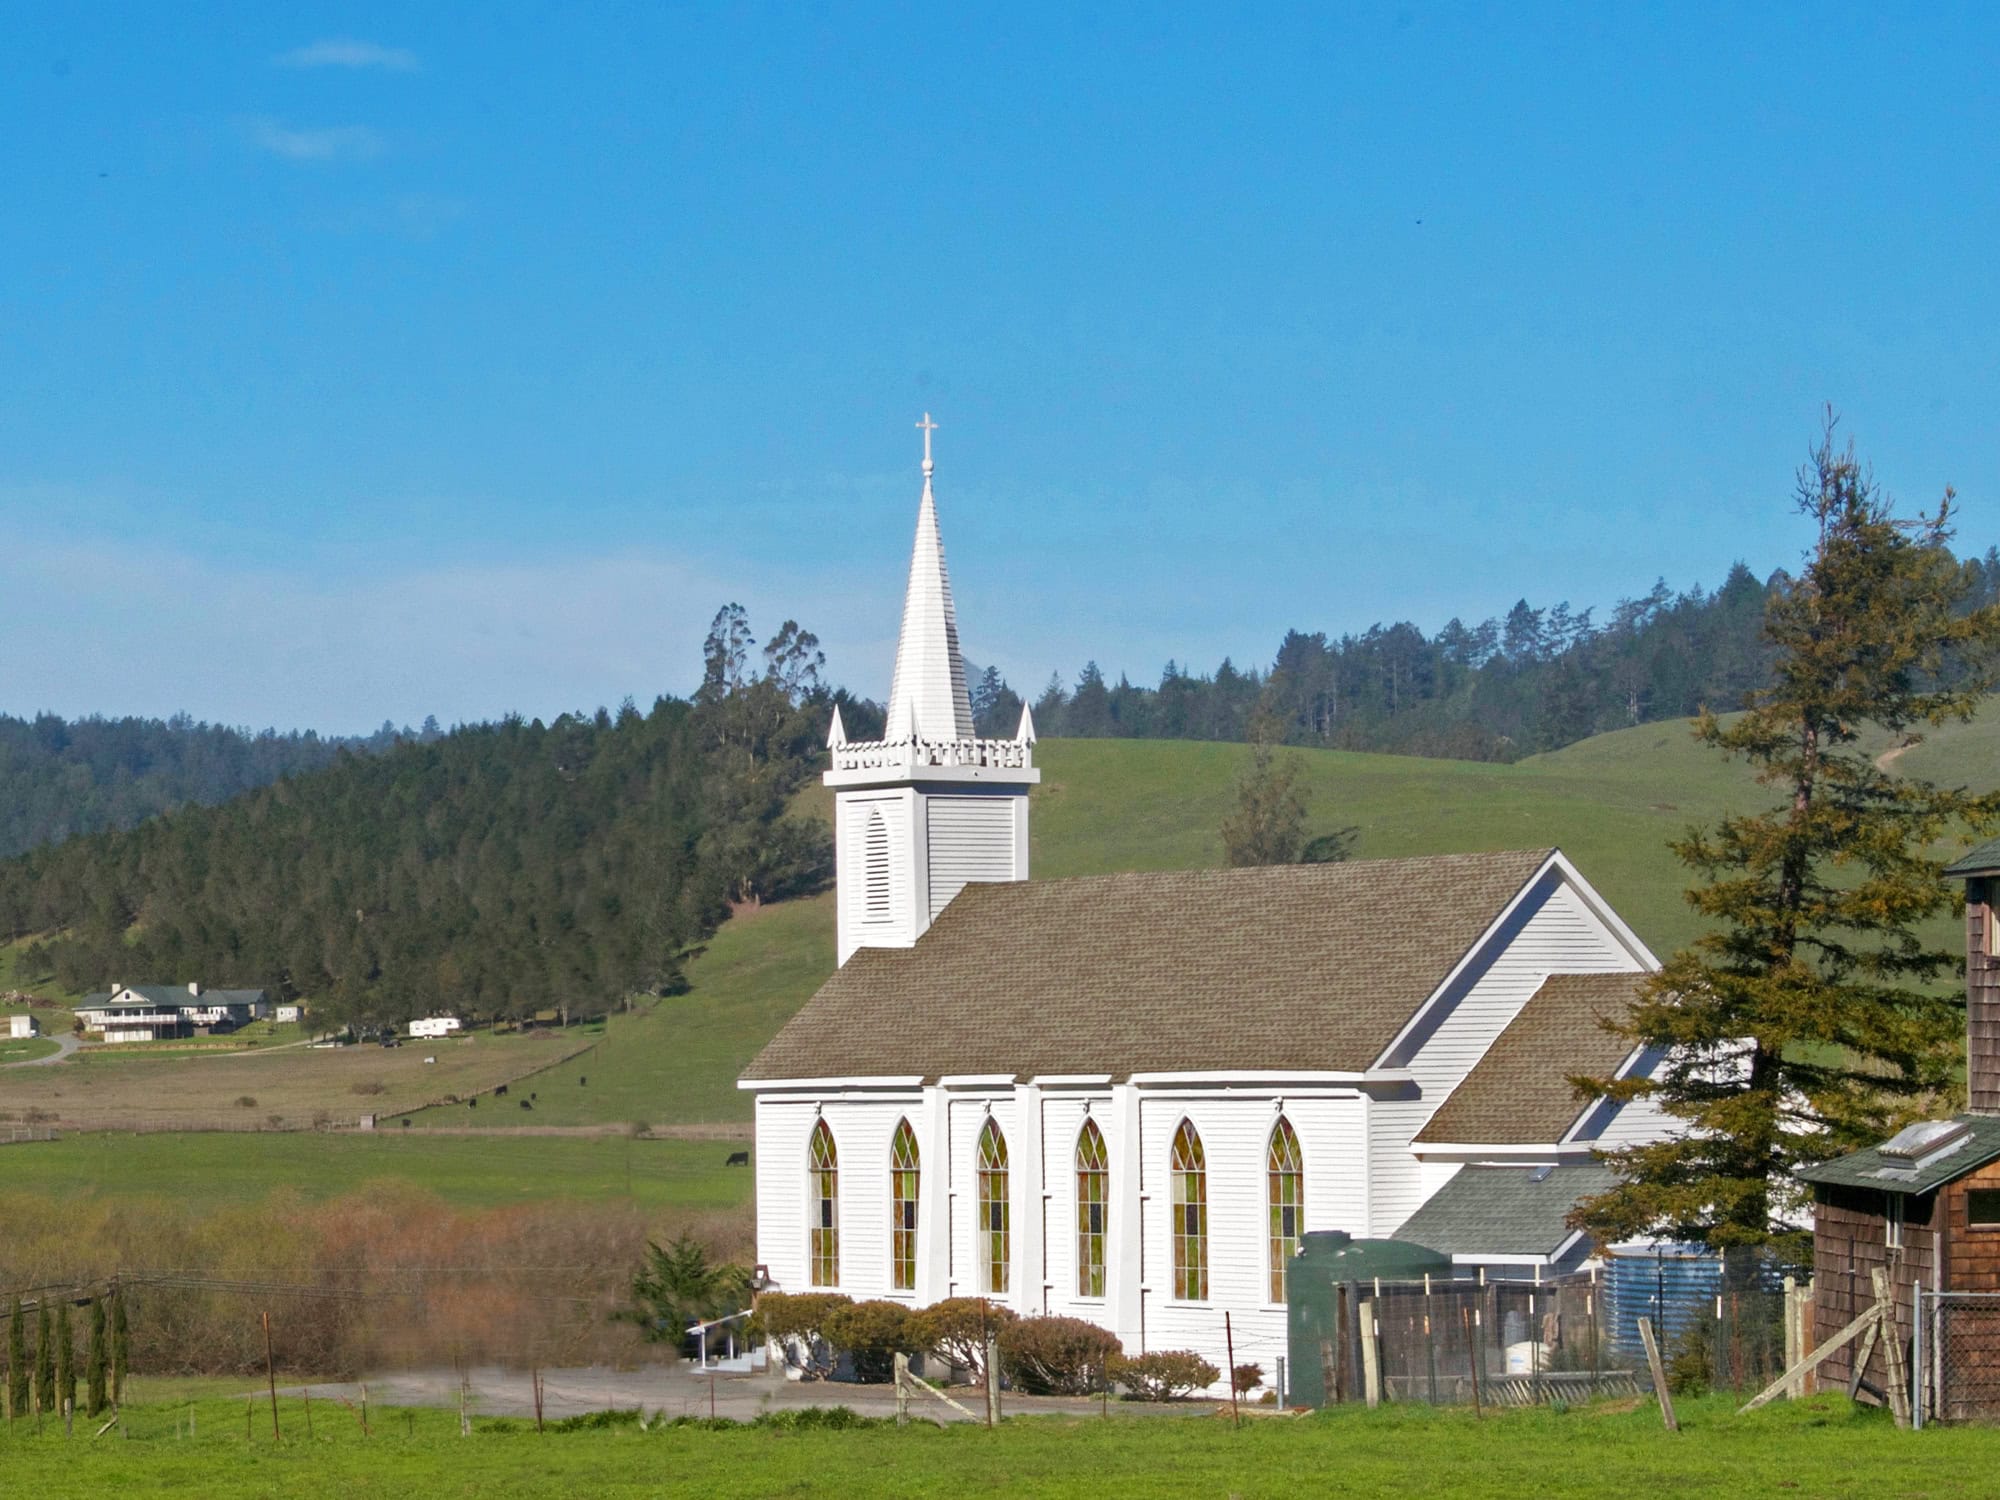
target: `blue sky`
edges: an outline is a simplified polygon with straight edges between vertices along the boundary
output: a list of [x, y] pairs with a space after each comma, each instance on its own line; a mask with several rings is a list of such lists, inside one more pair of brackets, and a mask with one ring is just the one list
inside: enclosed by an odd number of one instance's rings
[[0, 30], [0, 709], [165, 713], [344, 730], [403, 720], [549, 713], [691, 687], [708, 617], [739, 598], [765, 634], [790, 614], [822, 634], [837, 678], [884, 696], [917, 489], [917, 415], [936, 413], [940, 503], [968, 655], [1031, 687], [1090, 658], [1149, 682], [1165, 660], [1265, 662], [1282, 631], [1501, 613], [1518, 596], [1583, 605], [1794, 560], [1805, 540], [1787, 498], [1823, 401], [1835, 402], [1887, 490], [1914, 506], [1957, 484], [1967, 548], [1999, 542], [2000, 24], [1979, 8], [1575, 7], [101, 6], [14, 1]]

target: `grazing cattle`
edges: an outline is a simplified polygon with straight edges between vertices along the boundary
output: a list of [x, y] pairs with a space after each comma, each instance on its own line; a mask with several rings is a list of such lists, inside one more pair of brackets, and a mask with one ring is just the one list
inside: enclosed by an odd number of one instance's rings
[[587, 1086], [587, 1075], [579, 1075], [579, 1087]]
[[531, 1100], [519, 1100], [520, 1109], [528, 1110], [533, 1108]]
[[494, 1090], [495, 1097], [504, 1096], [509, 1093], [509, 1086], [504, 1083], [497, 1086]]
[[745, 1150], [731, 1153], [726, 1159], [725, 1166], [749, 1166], [749, 1152]]
[[529, 1097], [531, 1100], [538, 1099], [538, 1093], [532, 1090]]
[[475, 1096], [467, 1101], [469, 1107], [476, 1108], [478, 1101]]
[[401, 1120], [401, 1124], [403, 1128], [409, 1128], [411, 1121], [406, 1117]]

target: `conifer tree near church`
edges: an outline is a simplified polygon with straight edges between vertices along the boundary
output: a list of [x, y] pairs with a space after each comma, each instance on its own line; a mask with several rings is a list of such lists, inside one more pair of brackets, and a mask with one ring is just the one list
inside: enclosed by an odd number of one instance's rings
[[1962, 898], [1933, 853], [1950, 836], [1993, 820], [2000, 798], [1944, 789], [1883, 767], [1861, 737], [1871, 724], [1912, 744], [1926, 728], [1967, 718], [1992, 681], [2000, 608], [1965, 608], [1966, 578], [1949, 554], [1951, 492], [1932, 514], [1899, 520], [1848, 448], [1835, 450], [1831, 413], [1822, 441], [1800, 473], [1798, 507], [1818, 528], [1802, 574], [1771, 597], [1764, 626], [1777, 653], [1772, 683], [1738, 719], [1702, 715], [1695, 732], [1705, 744], [1748, 761], [1776, 798], [1770, 809], [1690, 830], [1672, 848], [1695, 878], [1686, 899], [1713, 927], [1649, 980], [1625, 1028], [1631, 1039], [1667, 1054], [1650, 1083], [1587, 1082], [1618, 1099], [1647, 1094], [1693, 1129], [1678, 1139], [1609, 1153], [1621, 1185], [1579, 1208], [1574, 1221], [1606, 1241], [1648, 1231], [1719, 1246], [1768, 1244], [1802, 1262], [1811, 1247], [1792, 1170], [1876, 1142], [1901, 1123], [1948, 1108], [1959, 1056], [1963, 997], [1942, 991], [1961, 955], [1925, 942], [1924, 924], [1956, 910]]

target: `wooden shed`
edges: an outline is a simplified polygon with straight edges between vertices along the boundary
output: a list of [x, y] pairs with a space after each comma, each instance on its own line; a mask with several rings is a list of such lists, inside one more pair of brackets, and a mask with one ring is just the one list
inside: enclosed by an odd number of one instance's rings
[[[1904, 1362], [1934, 1415], [1956, 1418], [2000, 1416], [2000, 955], [2000, 923], [1993, 904], [2000, 895], [2000, 838], [1973, 849], [1946, 871], [1967, 881], [1967, 1111], [1955, 1117], [1911, 1125], [1881, 1145], [1818, 1165], [1801, 1173], [1815, 1191], [1813, 1324], [1815, 1342], [1830, 1338], [1874, 1303], [1873, 1272], [1881, 1268], [1890, 1280], [1894, 1339], [1911, 1358]], [[1820, 1367], [1822, 1380], [1848, 1383], [1861, 1345], [1852, 1344], [1831, 1354]]]

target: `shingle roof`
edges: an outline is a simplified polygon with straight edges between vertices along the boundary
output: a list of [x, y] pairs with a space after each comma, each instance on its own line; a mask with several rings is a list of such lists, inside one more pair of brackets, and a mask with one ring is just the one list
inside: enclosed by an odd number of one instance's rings
[[1631, 1040], [1606, 1030], [1603, 1021], [1621, 1016], [1631, 1005], [1644, 973], [1551, 975], [1415, 1137], [1418, 1144], [1537, 1145], [1558, 1143], [1586, 1106], [1567, 1082], [1569, 1076], [1610, 1076], [1634, 1049]]
[[1959, 877], [2000, 872], [2000, 838], [1994, 838], [1977, 845], [1946, 867], [1943, 873], [1948, 876]]
[[2000, 1157], [2000, 1117], [1966, 1114], [1953, 1117], [1971, 1127], [1962, 1143], [1929, 1158], [1895, 1160], [1884, 1155], [1882, 1146], [1871, 1147], [1803, 1169], [1797, 1174], [1805, 1181], [1832, 1186], [1858, 1187], [1907, 1195], [1926, 1193]]
[[1368, 1066], [1552, 852], [1537, 850], [1306, 866], [1149, 873], [966, 886], [912, 949], [860, 949], [833, 975], [744, 1072], [748, 1080], [995, 1073], [1019, 1076], [1222, 1069], [1360, 1070]]
[[1597, 1163], [1573, 1163], [1551, 1167], [1465, 1166], [1395, 1232], [1396, 1239], [1412, 1241], [1448, 1255], [1551, 1256], [1574, 1234], [1564, 1221], [1578, 1202], [1606, 1191], [1617, 1181], [1610, 1168]]

